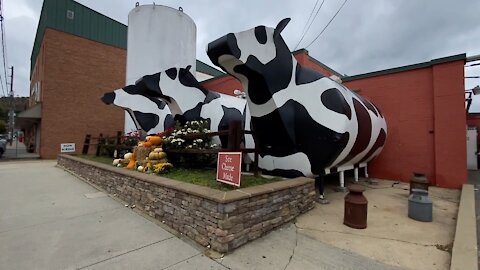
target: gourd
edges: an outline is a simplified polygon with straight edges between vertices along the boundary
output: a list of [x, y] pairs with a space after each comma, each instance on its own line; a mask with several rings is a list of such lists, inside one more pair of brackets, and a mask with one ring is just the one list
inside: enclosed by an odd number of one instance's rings
[[148, 157], [150, 161], [151, 160], [157, 160], [162, 159], [166, 157], [166, 153], [164, 152], [158, 152], [152, 151], [154, 152], [150, 152]]
[[136, 162], [135, 159], [132, 158], [132, 160], [131, 158], [126, 168], [129, 169], [135, 169]]
[[125, 161], [126, 160], [130, 160], [133, 156], [133, 153], [129, 152], [130, 153], [126, 153], [124, 156]]
[[146, 138], [146, 142], [150, 142], [153, 145], [160, 145], [162, 142], [162, 138], [159, 136], [147, 136]]

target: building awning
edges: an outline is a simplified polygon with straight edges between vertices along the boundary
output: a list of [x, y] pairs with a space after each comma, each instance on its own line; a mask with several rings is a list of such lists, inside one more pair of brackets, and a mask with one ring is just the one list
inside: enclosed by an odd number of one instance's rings
[[41, 119], [41, 112], [42, 108], [41, 103], [39, 103], [22, 112], [17, 115], [15, 119], [15, 127], [18, 128], [22, 129], [27, 128], [36, 123], [39, 123]]

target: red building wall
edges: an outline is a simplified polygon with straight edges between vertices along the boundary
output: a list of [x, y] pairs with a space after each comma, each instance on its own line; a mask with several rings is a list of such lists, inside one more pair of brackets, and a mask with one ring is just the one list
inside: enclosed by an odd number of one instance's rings
[[386, 117], [388, 128], [388, 135], [385, 147], [379, 157], [370, 164], [369, 171], [372, 176], [380, 178], [408, 181], [414, 172], [424, 172], [433, 184], [442, 187], [459, 188], [467, 181], [466, 160], [466, 125], [464, 91], [464, 60], [450, 62], [435, 64], [422, 68], [359, 79], [345, 82], [345, 85], [351, 89], [358, 89], [360, 94], [373, 101]]
[[106, 136], [113, 136], [118, 131], [123, 131], [124, 119], [124, 112], [121, 108], [105, 105], [100, 99], [105, 92], [125, 86], [126, 50], [114, 47], [48, 28], [45, 33], [41, 50], [43, 59], [40, 72], [43, 76], [42, 93], [42, 108], [40, 154], [41, 158], [48, 159], [54, 159], [60, 151], [60, 143], [76, 143], [76, 154], [81, 153], [86, 133], [96, 137], [101, 133]]

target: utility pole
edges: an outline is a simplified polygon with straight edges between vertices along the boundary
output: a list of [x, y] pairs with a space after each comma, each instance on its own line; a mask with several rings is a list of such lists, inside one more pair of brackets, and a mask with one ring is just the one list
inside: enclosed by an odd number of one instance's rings
[[14, 72], [14, 68], [13, 66], [9, 69], [11, 69], [10, 82], [10, 92], [9, 94], [10, 98], [10, 102], [9, 121], [10, 141], [10, 147], [12, 144], [14, 132], [14, 100], [13, 81]]

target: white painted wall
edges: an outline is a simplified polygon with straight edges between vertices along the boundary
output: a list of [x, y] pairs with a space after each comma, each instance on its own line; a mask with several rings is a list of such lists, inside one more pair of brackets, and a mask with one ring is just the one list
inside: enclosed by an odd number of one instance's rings
[[[176, 9], [160, 5], [143, 5], [134, 8], [129, 14], [128, 19], [127, 67], [126, 80], [127, 85], [132, 84], [142, 76], [159, 72], [167, 69], [171, 67], [184, 67], [191, 65], [191, 72], [195, 75], [196, 61], [196, 26], [193, 20], [186, 14]], [[125, 133], [135, 129], [136, 128], [128, 113], [126, 113], [125, 122]]]
[[477, 132], [478, 132], [476, 127], [468, 127], [467, 132], [467, 169], [472, 170], [476, 170], [478, 169], [477, 158]]

